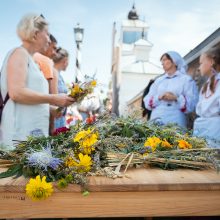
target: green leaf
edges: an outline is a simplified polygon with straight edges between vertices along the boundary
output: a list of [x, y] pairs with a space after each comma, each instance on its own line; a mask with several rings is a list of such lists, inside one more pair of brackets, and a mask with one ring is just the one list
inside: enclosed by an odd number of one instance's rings
[[6, 171], [2, 173], [0, 173], [0, 178], [5, 178], [13, 176], [18, 174], [19, 176], [22, 171], [22, 165], [20, 164], [16, 164], [14, 165], [13, 165]]
[[123, 137], [131, 137], [132, 136], [132, 132], [129, 128], [128, 125], [125, 124], [122, 130], [122, 133]]
[[135, 125], [134, 128], [137, 132], [140, 138], [141, 137], [145, 137], [146, 134], [144, 133], [146, 133], [143, 127], [144, 126], [139, 125]]
[[83, 191], [82, 194], [84, 196], [88, 196], [90, 194], [89, 191], [85, 190], [87, 191]]
[[17, 178], [23, 175], [23, 169], [19, 169], [15, 177], [13, 178]]

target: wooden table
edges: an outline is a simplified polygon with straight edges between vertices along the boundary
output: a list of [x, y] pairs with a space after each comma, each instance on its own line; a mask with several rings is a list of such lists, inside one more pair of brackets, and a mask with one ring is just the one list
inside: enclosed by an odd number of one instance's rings
[[102, 177], [90, 177], [88, 188], [90, 192], [89, 196], [82, 196], [80, 187], [76, 185], [71, 185], [61, 191], [55, 187], [55, 192], [51, 197], [44, 201], [34, 202], [25, 195], [25, 186], [28, 180], [23, 178], [14, 179], [10, 178], [4, 179], [0, 179], [0, 218], [48, 218], [89, 217], [132, 217], [179, 216], [220, 216], [220, 175], [213, 170], [196, 171], [185, 169], [173, 171], [166, 171], [158, 169], [141, 169], [127, 170], [128, 177], [113, 179]]

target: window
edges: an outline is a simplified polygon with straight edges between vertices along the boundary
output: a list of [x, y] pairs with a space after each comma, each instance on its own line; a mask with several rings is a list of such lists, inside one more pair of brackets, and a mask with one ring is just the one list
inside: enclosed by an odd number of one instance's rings
[[124, 31], [123, 34], [123, 43], [130, 44], [134, 43], [135, 42], [140, 39], [147, 39], [146, 33], [139, 31]]

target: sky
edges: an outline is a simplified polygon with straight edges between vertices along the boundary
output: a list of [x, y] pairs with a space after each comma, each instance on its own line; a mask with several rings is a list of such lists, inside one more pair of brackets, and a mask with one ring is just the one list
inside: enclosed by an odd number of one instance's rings
[[[112, 36], [112, 31], [113, 23], [116, 21], [117, 33], [120, 33], [120, 29], [121, 21], [127, 18], [127, 15], [131, 8], [134, 2], [138, 13], [141, 19], [145, 20], [150, 27], [148, 33], [148, 40], [154, 44], [150, 56], [155, 62], [159, 62], [160, 56], [165, 52], [169, 50], [176, 50], [183, 56], [186, 54], [211, 34], [220, 26], [220, 0], [134, 0], [39, 0], [0, 0], [0, 67], [4, 58], [9, 50], [22, 44], [16, 34], [16, 28], [17, 24], [23, 15], [33, 12], [39, 14], [43, 14], [45, 18], [50, 22], [49, 31], [55, 36], [58, 41], [58, 45], [68, 50], [70, 54], [70, 62], [66, 72], [62, 73], [66, 82], [71, 83], [74, 79], [75, 71], [76, 47], [73, 29], [78, 22], [84, 30], [84, 37], [82, 45], [82, 58], [81, 69], [84, 74], [91, 75], [95, 73], [99, 83], [102, 85], [103, 89], [107, 88], [111, 77]], [[116, 42], [119, 38], [119, 34], [116, 34]]]

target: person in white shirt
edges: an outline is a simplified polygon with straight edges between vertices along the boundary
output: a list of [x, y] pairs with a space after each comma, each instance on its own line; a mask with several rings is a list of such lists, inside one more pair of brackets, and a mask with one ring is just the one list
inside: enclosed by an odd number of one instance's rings
[[144, 98], [145, 107], [150, 110], [152, 110], [150, 120], [154, 120], [159, 122], [163, 124], [174, 123], [182, 127], [186, 127], [186, 116], [185, 114], [193, 111], [197, 102], [198, 98], [198, 92], [197, 87], [195, 82], [186, 72], [186, 67], [185, 62], [182, 58], [177, 52], [173, 51], [169, 51], [161, 56], [161, 60], [163, 68], [165, 72], [161, 77], [157, 78], [151, 87], [149, 92]]
[[202, 76], [207, 76], [208, 78], [207, 82], [202, 86], [199, 97], [199, 101], [196, 107], [196, 112], [199, 117], [195, 120], [194, 125], [194, 129], [193, 134], [199, 137], [203, 137], [207, 140], [209, 147], [216, 147], [220, 148], [220, 48], [212, 48], [200, 56], [200, 66], [199, 68]]

